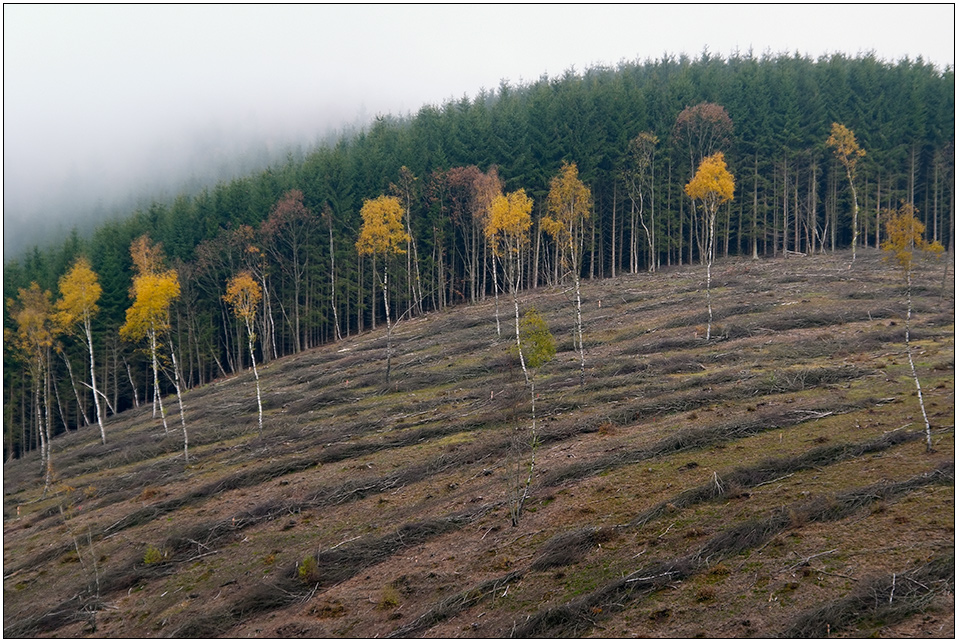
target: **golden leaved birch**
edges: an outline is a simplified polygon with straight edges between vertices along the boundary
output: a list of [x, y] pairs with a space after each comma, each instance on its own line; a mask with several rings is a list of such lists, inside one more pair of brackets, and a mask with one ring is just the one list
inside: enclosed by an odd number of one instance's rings
[[558, 263], [562, 264], [572, 276], [574, 281], [576, 305], [576, 334], [581, 361], [580, 367], [581, 385], [585, 384], [585, 356], [583, 336], [581, 285], [582, 262], [585, 222], [591, 214], [592, 204], [591, 190], [579, 179], [576, 164], [564, 162], [558, 175], [552, 179], [547, 199], [548, 216], [543, 218], [542, 227], [556, 242], [561, 259]]
[[375, 256], [380, 255], [384, 257], [383, 277], [381, 281], [388, 333], [386, 378], [389, 382], [391, 371], [392, 343], [392, 323], [389, 304], [388, 287], [389, 261], [392, 256], [405, 253], [405, 247], [409, 238], [402, 221], [404, 209], [398, 198], [391, 196], [381, 196], [374, 199], [365, 201], [361, 211], [363, 221], [356, 245], [356, 249], [361, 256], [370, 255], [374, 257], [374, 274], [375, 272]]
[[937, 256], [945, 250], [938, 240], [928, 244], [923, 237], [925, 226], [915, 217], [916, 209], [912, 204], [904, 203], [898, 210], [887, 212], [886, 230], [888, 239], [881, 246], [888, 253], [883, 259], [895, 262], [900, 269], [906, 284], [907, 300], [907, 312], [905, 330], [905, 339], [908, 358], [925, 426], [927, 451], [932, 451], [931, 428], [923, 399], [921, 385], [912, 355], [910, 340], [912, 270], [917, 252], [929, 252]]
[[257, 313], [257, 306], [262, 297], [262, 289], [249, 271], [242, 271], [228, 281], [226, 294], [223, 298], [232, 308], [235, 315], [244, 321], [247, 331], [248, 345], [255, 378], [258, 409], [258, 422], [259, 432], [262, 436], [263, 420], [263, 414], [260, 385], [254, 350], [254, 344], [255, 334], [253, 329]]
[[80, 257], [75, 262], [70, 271], [59, 280], [59, 288], [62, 297], [56, 303], [56, 316], [58, 325], [68, 331], [81, 326], [89, 356], [91, 384], [98, 424], [100, 429], [102, 444], [107, 443], [100, 402], [101, 394], [97, 387], [92, 330], [92, 320], [99, 311], [98, 302], [102, 294], [102, 288], [99, 283], [97, 274], [93, 271], [88, 260], [84, 257]]
[[735, 186], [734, 176], [728, 171], [722, 151], [703, 159], [694, 177], [685, 187], [686, 194], [693, 199], [701, 202], [707, 219], [706, 259], [707, 275], [707, 301], [708, 317], [706, 335], [707, 342], [711, 337], [712, 316], [711, 299], [711, 268], [714, 257], [716, 215], [720, 205], [733, 199]]
[[854, 132], [843, 124], [833, 123], [831, 127], [831, 133], [825, 144], [833, 149], [836, 157], [845, 169], [852, 194], [853, 200], [852, 237], [852, 262], [855, 263], [858, 234], [858, 202], [855, 182], [857, 161], [867, 153], [857, 144]]

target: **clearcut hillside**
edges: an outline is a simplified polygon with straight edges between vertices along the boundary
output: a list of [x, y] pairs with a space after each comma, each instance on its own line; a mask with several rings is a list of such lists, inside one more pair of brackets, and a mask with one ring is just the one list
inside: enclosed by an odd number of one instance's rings
[[[705, 341], [705, 268], [688, 266], [583, 283], [587, 379], [580, 383], [572, 293], [548, 287], [521, 294], [521, 309], [533, 307], [545, 318], [559, 346], [555, 358], [536, 372], [537, 447], [530, 450], [531, 407], [522, 372], [511, 354], [512, 304], [500, 298], [504, 334], [496, 336], [494, 299], [398, 322], [394, 335], [393, 379], [385, 381], [385, 327], [274, 362], [261, 370], [266, 425], [259, 435], [253, 373], [213, 382], [184, 395], [192, 458], [185, 467], [175, 395], [168, 400], [169, 434], [146, 404], [109, 420], [106, 446], [93, 426], [60, 437], [52, 444], [57, 483], [45, 494], [37, 452], [4, 466], [4, 637], [568, 637], [823, 636], [954, 637], [954, 378], [954, 288], [951, 268], [931, 258], [920, 266], [913, 286], [912, 349], [932, 430], [933, 451], [927, 453], [923, 421], [905, 347], [906, 298], [900, 274], [867, 249], [849, 269], [850, 254], [718, 262], [713, 273], [714, 337]], [[535, 457], [529, 498], [518, 525], [512, 526], [506, 501], [510, 472], [528, 470], [531, 452]]]

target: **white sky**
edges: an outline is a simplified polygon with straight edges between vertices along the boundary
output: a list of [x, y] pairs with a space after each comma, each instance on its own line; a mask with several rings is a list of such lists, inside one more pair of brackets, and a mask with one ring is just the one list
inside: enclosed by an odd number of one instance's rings
[[954, 5], [571, 5], [500, 5], [378, 6], [4, 5], [4, 228], [53, 195], [76, 192], [76, 181], [87, 188], [81, 198], [104, 199], [133, 188], [149, 174], [183, 178], [178, 172], [252, 146], [252, 141], [282, 143], [294, 137], [307, 146], [329, 129], [380, 113], [402, 113], [497, 87], [502, 79], [515, 84], [595, 65], [659, 58], [665, 54], [698, 56], [704, 49], [723, 56], [740, 51], [819, 55], [840, 52], [851, 55], [873, 51], [884, 60], [920, 57], [941, 67], [954, 66], [955, 16]]

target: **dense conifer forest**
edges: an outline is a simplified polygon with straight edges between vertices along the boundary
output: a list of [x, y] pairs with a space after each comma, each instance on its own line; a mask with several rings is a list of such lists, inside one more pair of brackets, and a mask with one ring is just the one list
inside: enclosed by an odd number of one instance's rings
[[[954, 251], [954, 72], [917, 60], [890, 61], [838, 55], [815, 60], [799, 56], [669, 57], [502, 86], [401, 117], [381, 116], [367, 129], [266, 170], [162, 202], [99, 226], [88, 239], [74, 234], [62, 242], [4, 261], [4, 456], [8, 459], [42, 447], [56, 434], [99, 422], [97, 417], [152, 403], [157, 387], [165, 396], [250, 368], [249, 334], [256, 336], [252, 354], [258, 365], [406, 318], [504, 294], [503, 272], [484, 231], [490, 192], [524, 191], [533, 201], [531, 234], [516, 263], [523, 289], [573, 282], [561, 243], [543, 228], [551, 182], [568, 162], [591, 193], [591, 211], [576, 232], [581, 261], [574, 263], [581, 279], [595, 279], [704, 262], [710, 240], [700, 206], [683, 192], [703, 158], [721, 151], [735, 180], [735, 196], [716, 211], [714, 256], [772, 257], [879, 246], [884, 240], [884, 217], [903, 203], [912, 203], [929, 239]], [[363, 205], [384, 195], [400, 203], [406, 241], [396, 253], [380, 256], [358, 251]], [[179, 287], [166, 291], [167, 315], [135, 332], [128, 309], [140, 303], [146, 277], [171, 278]], [[228, 281], [246, 271], [260, 287], [262, 300], [249, 327], [225, 299]], [[101, 292], [86, 317], [68, 304], [79, 283], [67, 278], [85, 256]], [[836, 123], [848, 129], [862, 153], [852, 173], [829, 140]], [[163, 350], [150, 356], [148, 337]]]

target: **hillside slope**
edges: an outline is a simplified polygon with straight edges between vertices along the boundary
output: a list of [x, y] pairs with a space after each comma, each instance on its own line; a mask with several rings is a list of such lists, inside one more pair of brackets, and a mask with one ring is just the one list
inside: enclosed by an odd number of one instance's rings
[[[508, 472], [528, 465], [529, 398], [521, 370], [508, 353], [510, 324], [496, 337], [493, 300], [397, 324], [393, 381], [385, 382], [385, 328], [273, 363], [261, 370], [266, 419], [259, 437], [252, 373], [209, 384], [184, 396], [192, 459], [185, 468], [174, 397], [169, 435], [146, 405], [111, 419], [105, 447], [92, 427], [56, 439], [53, 450], [59, 482], [44, 499], [37, 455], [4, 466], [4, 636], [451, 637], [555, 636], [824, 636], [831, 634], [952, 637], [954, 633], [954, 298], [952, 282], [942, 291], [942, 263], [924, 264], [914, 287], [913, 348], [933, 429], [934, 452], [928, 453], [904, 344], [905, 298], [897, 275], [872, 252], [862, 252], [850, 271], [847, 255], [719, 263], [714, 271], [715, 338], [705, 342], [704, 268], [692, 266], [583, 284], [588, 376], [582, 387], [572, 339], [573, 305], [562, 289], [540, 289], [521, 298], [547, 319], [560, 351], [536, 374], [538, 439], [531, 496], [518, 526], [511, 526], [506, 503]], [[505, 323], [512, 307], [501, 299]]]

